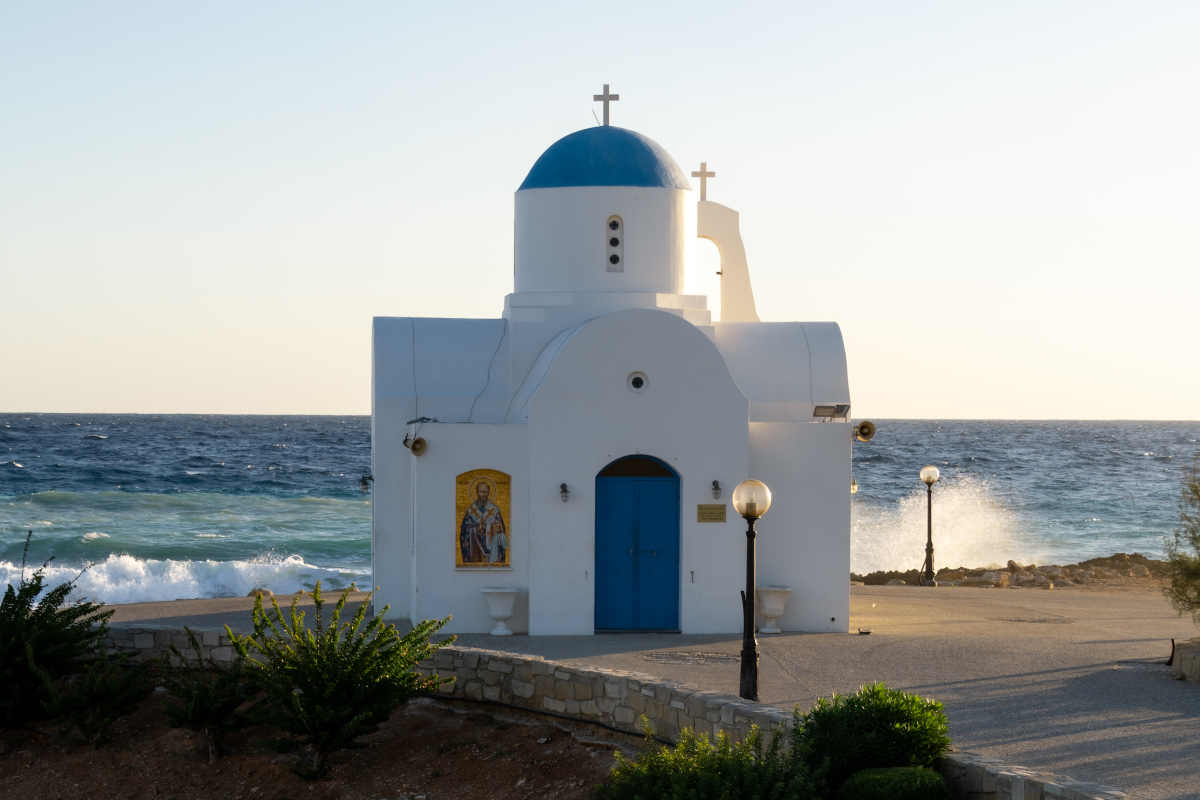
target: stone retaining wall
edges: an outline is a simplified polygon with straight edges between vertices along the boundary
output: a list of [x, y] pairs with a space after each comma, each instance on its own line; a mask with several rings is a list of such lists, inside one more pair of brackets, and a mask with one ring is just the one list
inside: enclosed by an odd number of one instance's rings
[[[173, 646], [186, 656], [193, 656], [186, 629], [164, 629], [111, 627], [105, 640], [105, 647], [110, 652], [130, 652], [135, 654], [135, 661], [169, 655], [169, 646]], [[222, 630], [192, 630], [201, 648], [201, 656], [206, 659], [210, 658], [218, 662], [232, 662], [234, 655], [229, 636]]]
[[969, 753], [955, 751], [947, 754], [934, 766], [940, 771], [950, 787], [951, 797], [955, 800], [1055, 800], [1090, 800], [1094, 798], [1109, 800], [1129, 800], [1131, 796], [1114, 788], [1086, 782], [1075, 781], [1067, 777], [1048, 773], [1040, 773], [1024, 767], [1003, 764], [997, 760]]
[[1171, 666], [1172, 672], [1178, 677], [1193, 681], [1200, 682], [1200, 638], [1176, 643]]
[[[766, 732], [790, 729], [793, 714], [780, 708], [754, 703], [735, 697], [634, 672], [563, 665], [535, 656], [449, 646], [439, 650], [418, 668], [425, 677], [435, 674], [455, 680], [439, 689], [440, 696], [505, 703], [531, 712], [560, 714], [580, 720], [601, 723], [636, 736], [642, 733], [640, 717], [647, 716], [655, 735], [674, 742], [684, 727], [712, 736], [724, 731], [737, 741], [744, 740], [753, 725]], [[950, 752], [936, 765], [948, 782], [954, 800], [1121, 800], [1130, 796], [1113, 788], [1032, 771], [968, 753]], [[110, 649], [136, 653], [138, 658], [158, 657], [166, 653], [169, 643], [189, 653], [186, 631], [114, 627], [105, 643]], [[218, 661], [232, 661], [233, 654], [227, 634], [217, 631], [195, 631], [204, 655]], [[1200, 658], [1200, 640], [1195, 648]]]
[[497, 701], [538, 712], [550, 712], [602, 723], [635, 734], [641, 734], [640, 716], [647, 716], [655, 735], [674, 742], [683, 727], [713, 736], [722, 730], [741, 741], [755, 724], [765, 732], [790, 728], [792, 717], [790, 712], [692, 686], [666, 681], [649, 675], [626, 671], [561, 665], [538, 657], [484, 650], [448, 647], [438, 650], [431, 662], [424, 662], [419, 671], [426, 676], [435, 674], [456, 679], [440, 689], [442, 695]]

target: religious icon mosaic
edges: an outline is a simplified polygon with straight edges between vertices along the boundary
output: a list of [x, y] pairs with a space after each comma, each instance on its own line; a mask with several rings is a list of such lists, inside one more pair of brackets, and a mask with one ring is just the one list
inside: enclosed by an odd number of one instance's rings
[[457, 568], [509, 568], [511, 543], [509, 526], [511, 502], [511, 475], [495, 470], [479, 469], [459, 474], [456, 479], [456, 505], [455, 558]]

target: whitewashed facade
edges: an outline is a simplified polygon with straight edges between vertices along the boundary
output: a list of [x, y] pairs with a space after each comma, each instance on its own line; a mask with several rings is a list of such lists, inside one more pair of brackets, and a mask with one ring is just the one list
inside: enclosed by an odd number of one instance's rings
[[[780, 627], [786, 631], [847, 631], [852, 427], [845, 418], [825, 422], [813, 417], [816, 405], [850, 404], [843, 342], [835, 323], [758, 322], [735, 211], [693, 196], [689, 183], [668, 153], [645, 136], [604, 125], [569, 135], [545, 151], [516, 195], [514, 287], [498, 320], [375, 318], [373, 332], [373, 563], [378, 605], [390, 604], [392, 616], [419, 619], [452, 616], [447, 632], [488, 632], [494, 625], [481, 589], [502, 586], [520, 590], [511, 628], [532, 634], [590, 634], [599, 629], [732, 633], [741, 629], [740, 590], [744, 582], [745, 522], [734, 515], [729, 498], [736, 484], [752, 476], [772, 487], [774, 504], [758, 525], [758, 583], [793, 587]], [[506, 501], [503, 524], [473, 538], [462, 511], [464, 476], [480, 469], [503, 473]], [[705, 297], [682, 294], [697, 237], [713, 239], [722, 253], [724, 321], [713, 322]], [[726, 522], [700, 522], [720, 505], [727, 506]], [[418, 456], [404, 443], [420, 437], [426, 449]]]

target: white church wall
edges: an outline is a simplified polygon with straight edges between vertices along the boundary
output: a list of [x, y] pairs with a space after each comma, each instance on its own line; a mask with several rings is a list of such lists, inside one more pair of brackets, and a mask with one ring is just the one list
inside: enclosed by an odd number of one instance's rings
[[721, 261], [721, 320], [729, 322], [759, 322], [755, 305], [745, 251], [740, 231], [739, 213], [723, 205], [702, 199], [697, 205], [698, 236], [713, 241], [719, 250]]
[[[651, 292], [681, 294], [684, 290], [685, 271], [695, 242], [695, 208], [689, 190], [648, 187], [588, 186], [520, 190], [515, 194], [515, 292]], [[614, 215], [621, 217], [623, 238], [622, 271], [610, 271], [607, 222]]]
[[[744, 580], [741, 522], [730, 509], [725, 523], [697, 523], [696, 504], [728, 502], [730, 490], [749, 473], [748, 406], [716, 348], [700, 330], [680, 318], [663, 311], [632, 309], [604, 316], [582, 326], [565, 342], [530, 402], [529, 432], [530, 460], [530, 634], [589, 634], [594, 631], [595, 507], [596, 476], [607, 464], [626, 455], [643, 454], [660, 458], [680, 474], [681, 531], [680, 624], [684, 633], [733, 632], [740, 628], [739, 588]], [[636, 370], [648, 376], [645, 392], [631, 392], [626, 379]], [[711, 497], [711, 481], [718, 480], [727, 490], [719, 502]], [[562, 504], [557, 489], [565, 481], [571, 491], [570, 502]]]
[[[426, 424], [420, 434], [427, 440], [427, 450], [419, 457], [410, 456], [414, 490], [417, 501], [415, 513], [415, 553], [412, 563], [412, 620], [453, 617], [443, 631], [447, 633], [486, 633], [494, 627], [482, 589], [490, 587], [512, 587], [520, 590], [514, 617], [507, 623], [516, 633], [528, 630], [528, 605], [530, 529], [528, 506], [528, 451], [527, 430], [525, 425], [461, 424]], [[508, 520], [511, 568], [457, 568], [455, 557], [460, 522], [455, 501], [456, 476], [477, 469], [493, 469], [511, 475], [511, 514]]]
[[829, 322], [805, 323], [796, 322], [736, 323], [719, 322], [714, 325], [717, 345], [728, 364], [735, 380], [750, 402], [750, 420], [758, 422], [807, 422], [812, 420], [814, 404], [850, 403], [845, 352], [838, 324]]
[[[502, 419], [508, 404], [507, 350], [506, 321], [498, 320], [421, 319], [382, 317], [373, 320], [372, 353], [372, 512], [373, 586], [380, 587], [374, 600], [377, 607], [389, 605], [389, 618], [410, 618], [414, 611], [413, 523], [414, 519], [413, 468], [417, 460], [402, 443], [409, 430], [407, 421], [423, 415], [452, 422], [469, 419]], [[420, 433], [423, 437], [433, 428], [427, 425]]]
[[518, 391], [529, 375], [534, 362], [543, 354], [548, 343], [565, 330], [602, 315], [630, 308], [658, 308], [669, 311], [699, 326], [711, 325], [711, 313], [707, 310], [707, 297], [694, 295], [673, 295], [645, 292], [565, 292], [553, 293], [533, 292], [508, 295], [505, 300], [504, 316], [509, 320], [511, 364], [511, 383]]
[[772, 507], [757, 524], [758, 585], [787, 585], [793, 589], [778, 625], [784, 631], [847, 632], [849, 627], [850, 515], [851, 447], [852, 426], [844, 423], [816, 423], [758, 422], [750, 424], [750, 475], [764, 482], [772, 491]]
[[506, 319], [486, 319], [376, 317], [373, 326], [373, 391], [376, 398], [404, 398], [413, 401], [419, 391], [419, 403], [414, 402], [414, 413], [402, 419], [401, 424], [418, 416], [434, 417], [445, 423], [502, 419], [510, 397], [508, 363], [510, 341]]
[[[408, 321], [391, 318], [377, 319], [373, 321], [372, 342], [372, 476], [372, 587], [379, 587], [373, 601], [378, 609], [387, 605], [389, 618], [406, 618], [410, 615], [411, 579], [410, 545], [412, 536], [410, 452], [402, 445], [406, 429], [404, 423], [413, 417], [416, 402], [410, 386], [396, 375], [396, 353], [407, 347], [412, 352], [411, 326]], [[411, 358], [407, 362], [411, 371]]]
[[388, 618], [408, 618], [410, 613], [411, 582], [412, 502], [411, 452], [402, 445], [405, 432], [404, 421], [411, 418], [413, 401], [375, 397], [372, 411], [372, 562], [372, 586], [378, 588], [374, 601], [376, 608], [389, 605]]

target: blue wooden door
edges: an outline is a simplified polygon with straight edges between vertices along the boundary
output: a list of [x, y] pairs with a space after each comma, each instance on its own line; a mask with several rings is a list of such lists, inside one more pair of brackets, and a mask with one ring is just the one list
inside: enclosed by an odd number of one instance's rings
[[679, 572], [680, 538], [678, 477], [597, 477], [596, 538], [595, 627], [599, 630], [679, 630]]

